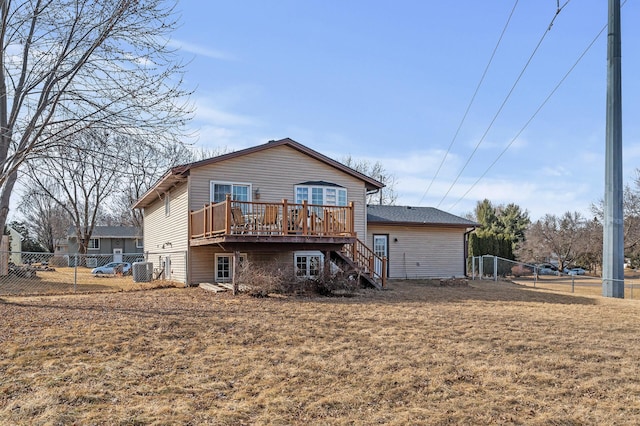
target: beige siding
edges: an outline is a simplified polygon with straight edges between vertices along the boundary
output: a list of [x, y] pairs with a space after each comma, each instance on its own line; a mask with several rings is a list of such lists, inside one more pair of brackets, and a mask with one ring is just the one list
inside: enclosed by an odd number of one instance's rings
[[148, 261], [154, 262], [154, 268], [162, 268], [161, 261], [165, 256], [171, 256], [171, 280], [187, 283], [187, 274], [186, 261], [188, 246], [188, 185], [184, 183], [170, 191], [170, 213], [168, 218], [165, 214], [164, 198], [167, 194], [162, 194], [160, 198], [144, 210], [144, 249], [148, 256]]
[[366, 243], [369, 247], [373, 247], [373, 234], [387, 234], [389, 238], [389, 278], [412, 278], [459, 277], [464, 276], [464, 235], [465, 229], [451, 227], [401, 226], [378, 225], [370, 223]]
[[191, 274], [190, 278], [191, 284], [197, 284], [203, 282], [213, 283], [215, 281], [214, 276], [214, 257], [216, 252], [222, 252], [218, 246], [202, 246], [200, 247], [192, 247], [190, 251], [190, 258]]
[[327, 181], [347, 188], [348, 201], [353, 201], [355, 205], [355, 229], [361, 239], [366, 233], [366, 221], [365, 188], [364, 183], [358, 179], [306, 155], [288, 146], [278, 146], [273, 148], [242, 156], [214, 164], [193, 169], [190, 176], [191, 197], [190, 202], [190, 210], [197, 210], [210, 201], [210, 181], [215, 181], [250, 184], [252, 192], [259, 188], [261, 197], [251, 201], [272, 202], [280, 202], [283, 198], [295, 202], [294, 185], [308, 181]]
[[[215, 282], [215, 255], [218, 253], [227, 253], [218, 246], [202, 246], [192, 248], [190, 254], [191, 272], [190, 283], [194, 285], [204, 282]], [[292, 252], [282, 252], [278, 253], [270, 252], [246, 252], [247, 260], [258, 267], [268, 265], [276, 268], [293, 267], [293, 256]]]

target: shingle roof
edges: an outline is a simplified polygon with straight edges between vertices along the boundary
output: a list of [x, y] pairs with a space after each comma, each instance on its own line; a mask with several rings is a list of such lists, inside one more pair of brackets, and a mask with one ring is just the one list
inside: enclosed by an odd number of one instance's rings
[[441, 225], [468, 227], [480, 226], [479, 224], [461, 217], [430, 207], [395, 206], [381, 205], [367, 205], [367, 222], [372, 223], [399, 224]]
[[164, 176], [157, 182], [144, 194], [135, 202], [132, 208], [144, 208], [159, 197], [157, 195], [168, 191], [177, 184], [186, 181], [188, 175], [191, 169], [216, 163], [273, 148], [281, 146], [287, 146], [354, 177], [363, 181], [367, 190], [373, 190], [383, 188], [384, 184], [349, 167], [293, 140], [289, 138], [273, 141], [260, 145], [211, 158], [175, 167], [166, 172]]
[[[141, 238], [141, 233], [140, 229], [135, 227], [119, 226], [95, 226], [92, 233], [92, 238]], [[75, 232], [73, 226], [69, 230], [69, 236], [75, 236]]]

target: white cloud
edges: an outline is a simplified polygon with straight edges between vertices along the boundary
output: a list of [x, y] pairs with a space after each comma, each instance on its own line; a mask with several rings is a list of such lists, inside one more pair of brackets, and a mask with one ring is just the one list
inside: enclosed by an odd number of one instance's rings
[[541, 174], [546, 176], [557, 177], [570, 176], [571, 174], [563, 165], [552, 166], [547, 166], [543, 167], [540, 171]]
[[195, 99], [195, 121], [205, 123], [226, 127], [245, 126], [256, 126], [260, 124], [260, 120], [255, 118], [227, 111], [213, 104], [211, 100], [206, 98]]
[[187, 42], [180, 40], [172, 39], [168, 41], [169, 46], [170, 46], [183, 51], [217, 60], [232, 61], [237, 59], [234, 56], [224, 51], [216, 50], [210, 48]]

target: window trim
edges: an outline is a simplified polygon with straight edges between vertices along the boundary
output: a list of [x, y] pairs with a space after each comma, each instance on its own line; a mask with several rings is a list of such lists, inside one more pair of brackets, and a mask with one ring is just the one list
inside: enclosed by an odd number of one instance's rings
[[144, 248], [144, 242], [142, 238], [136, 238], [135, 244], [136, 242], [136, 248]]
[[[307, 250], [303, 251], [297, 251], [293, 252], [293, 256], [294, 272], [296, 278], [303, 279], [317, 279], [323, 273], [325, 260], [324, 255], [321, 251]], [[310, 274], [311, 271], [309, 259], [316, 256], [319, 260], [318, 267], [318, 273], [315, 275]], [[306, 270], [304, 274], [299, 274], [299, 271], [297, 259], [299, 257], [303, 257], [307, 258], [306, 265]]]
[[[100, 238], [95, 237], [97, 238], [91, 237], [93, 238], [90, 238], [87, 245], [87, 249], [90, 250], [100, 250]], [[94, 244], [93, 243], [94, 247], [92, 247], [92, 242], [92, 241], [96, 241], [98, 245]]]
[[[348, 205], [348, 192], [347, 188], [341, 186], [327, 185], [315, 185], [295, 184], [294, 187], [294, 199], [296, 204], [302, 204], [302, 200], [298, 200], [298, 188], [307, 188], [307, 203], [313, 204], [312, 202], [314, 189], [322, 189], [322, 202], [320, 205], [333, 205], [341, 207], [344, 207]], [[326, 204], [327, 200], [327, 190], [335, 190], [335, 204]], [[339, 204], [341, 199], [340, 192], [344, 192], [344, 196], [345, 204], [343, 205]]]
[[[231, 194], [233, 198], [233, 187], [236, 186], [248, 187], [248, 197], [247, 202], [252, 202], [252, 198], [253, 192], [252, 187], [252, 183], [240, 182], [220, 181], [214, 180], [210, 180], [210, 202], [213, 203], [214, 201], [214, 193], [215, 185], [231, 185]], [[238, 201], [244, 201], [243, 199]]]
[[164, 203], [165, 217], [170, 217], [170, 195], [169, 193], [165, 193]]
[[[224, 252], [219, 253], [215, 253], [214, 258], [214, 282], [232, 282], [234, 273], [233, 268], [233, 261], [234, 253]], [[218, 269], [218, 259], [222, 257], [229, 258], [229, 278], [219, 278]], [[240, 262], [247, 261], [247, 253], [240, 253]]]

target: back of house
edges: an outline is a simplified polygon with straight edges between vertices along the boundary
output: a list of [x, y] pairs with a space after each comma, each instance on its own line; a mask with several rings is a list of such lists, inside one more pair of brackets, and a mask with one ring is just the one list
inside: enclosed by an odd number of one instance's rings
[[[283, 139], [254, 147], [171, 169], [133, 206], [144, 210], [144, 246], [154, 267], [163, 277], [188, 284], [232, 281], [234, 259], [255, 265], [288, 268], [299, 277], [317, 276], [329, 259], [349, 245], [354, 246], [359, 236], [367, 236], [366, 193], [384, 187], [381, 183], [290, 139]], [[355, 256], [353, 249], [347, 256]]]

